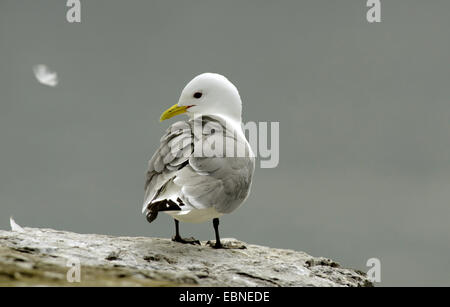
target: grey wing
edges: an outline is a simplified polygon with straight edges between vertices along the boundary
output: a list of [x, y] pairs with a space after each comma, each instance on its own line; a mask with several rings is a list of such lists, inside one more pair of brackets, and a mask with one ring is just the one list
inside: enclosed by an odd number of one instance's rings
[[160, 141], [160, 146], [148, 163], [148, 168], [146, 181], [144, 202], [142, 211], [145, 212], [149, 204], [156, 199], [163, 191], [166, 186], [173, 178], [178, 170], [184, 167], [188, 162], [193, 150], [193, 138], [190, 126], [187, 122], [181, 121], [173, 124], [167, 129]]
[[[208, 157], [200, 157], [196, 155], [192, 155], [189, 159], [189, 167], [184, 168], [177, 173], [174, 183], [181, 186], [181, 191], [182, 199], [193, 207], [198, 208], [214, 207], [219, 213], [230, 213], [243, 203], [248, 196], [250, 191], [255, 162], [248, 143], [243, 136], [240, 136], [228, 127], [224, 121], [217, 117], [203, 117], [204, 123], [212, 127], [212, 133], [205, 133], [205, 131], [211, 131], [211, 129], [204, 129], [201, 137], [196, 137], [194, 141], [194, 148], [198, 147], [198, 142], [202, 139], [204, 152]], [[205, 144], [211, 144], [217, 142], [220, 138], [224, 144], [236, 147], [240, 144], [247, 147], [246, 154], [242, 157], [230, 156], [224, 147], [222, 154], [217, 154], [213, 157]]]
[[[225, 152], [214, 156], [205, 144], [217, 143], [221, 138], [224, 144], [243, 144], [249, 148], [248, 142], [243, 137], [239, 137], [227, 127], [225, 122], [219, 118], [213, 117], [203, 117], [200, 124], [197, 119], [186, 122], [178, 122], [172, 125], [161, 139], [161, 144], [149, 162], [149, 168], [147, 173], [146, 190], [143, 212], [151, 215], [147, 217], [149, 221], [155, 219], [160, 205], [171, 205], [172, 199], [180, 199], [184, 206], [181, 208], [173, 206], [168, 209], [181, 210], [201, 209], [213, 207], [220, 213], [228, 213], [234, 210], [246, 199], [249, 194], [254, 167], [254, 157], [249, 155], [242, 157], [228, 157]], [[195, 149], [199, 148], [199, 142], [203, 142], [203, 146], [205, 157], [194, 153]], [[203, 128], [198, 130], [194, 128], [196, 124]], [[205, 129], [205, 125], [209, 125], [209, 129]]]
[[188, 160], [191, 167], [186, 167], [179, 171], [174, 181], [175, 184], [182, 186], [181, 192], [183, 200], [188, 203], [197, 208], [214, 207], [219, 213], [230, 213], [242, 204], [249, 195], [254, 167], [254, 157], [227, 157], [205, 158], [192, 157]]

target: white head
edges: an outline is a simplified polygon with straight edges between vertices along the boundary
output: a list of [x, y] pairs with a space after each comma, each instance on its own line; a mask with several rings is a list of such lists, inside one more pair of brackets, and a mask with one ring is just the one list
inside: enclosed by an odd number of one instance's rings
[[185, 113], [192, 118], [198, 115], [220, 115], [228, 118], [240, 123], [241, 121], [242, 103], [237, 89], [228, 79], [221, 75], [212, 73], [204, 73], [197, 76], [186, 85], [181, 94], [178, 103], [170, 108], [161, 115], [161, 120], [167, 119], [179, 114]]

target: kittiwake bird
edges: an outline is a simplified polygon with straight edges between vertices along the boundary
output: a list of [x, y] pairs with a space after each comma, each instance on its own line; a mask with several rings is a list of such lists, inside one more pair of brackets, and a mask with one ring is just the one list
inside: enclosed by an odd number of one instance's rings
[[172, 216], [175, 222], [175, 235], [171, 240], [182, 243], [201, 244], [198, 240], [191, 238], [181, 238], [179, 230], [179, 222], [197, 223], [212, 220], [215, 233], [216, 241], [213, 247], [222, 248], [218, 229], [220, 217], [237, 209], [247, 198], [250, 192], [255, 163], [255, 157], [242, 129], [242, 102], [237, 88], [224, 76], [212, 73], [205, 73], [197, 76], [185, 86], [177, 103], [161, 114], [160, 121], [182, 114], [189, 116], [186, 120], [176, 122], [170, 126], [160, 140], [160, 145], [149, 162], [145, 187], [145, 198], [142, 211], [150, 223], [155, 220], [159, 212], [164, 212]]

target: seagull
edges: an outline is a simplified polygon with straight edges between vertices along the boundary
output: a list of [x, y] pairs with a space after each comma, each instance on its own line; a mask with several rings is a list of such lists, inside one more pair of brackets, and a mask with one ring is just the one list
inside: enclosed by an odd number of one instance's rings
[[198, 223], [212, 220], [216, 241], [212, 248], [223, 248], [219, 234], [219, 218], [236, 210], [249, 196], [255, 164], [255, 157], [242, 129], [242, 102], [237, 88], [224, 76], [213, 73], [203, 73], [191, 80], [182, 91], [178, 103], [163, 112], [160, 118], [160, 122], [184, 113], [188, 119], [173, 123], [162, 137], [158, 148], [148, 163], [148, 168], [145, 187], [145, 198], [142, 211], [149, 223], [156, 219], [159, 212], [168, 213], [175, 221], [175, 235], [172, 240], [179, 243], [200, 244], [198, 240], [192, 238], [181, 238], [179, 230], [179, 222]]

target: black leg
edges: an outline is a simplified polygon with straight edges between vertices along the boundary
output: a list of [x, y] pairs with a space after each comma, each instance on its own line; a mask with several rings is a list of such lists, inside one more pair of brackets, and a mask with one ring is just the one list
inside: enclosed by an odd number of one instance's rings
[[186, 244], [200, 245], [200, 241], [192, 237], [190, 238], [183, 238], [180, 236], [179, 229], [179, 221], [175, 219], [174, 218], [176, 234], [175, 235], [172, 239], [172, 241], [181, 243]]
[[176, 238], [181, 239], [181, 237], [179, 233], [179, 221], [175, 219], [174, 218], [176, 232], [175, 237]]
[[214, 231], [215, 229], [216, 242], [214, 246], [212, 247], [217, 248], [221, 248], [223, 247], [220, 241], [219, 230], [218, 228], [219, 224], [219, 218], [214, 218], [213, 221]]

